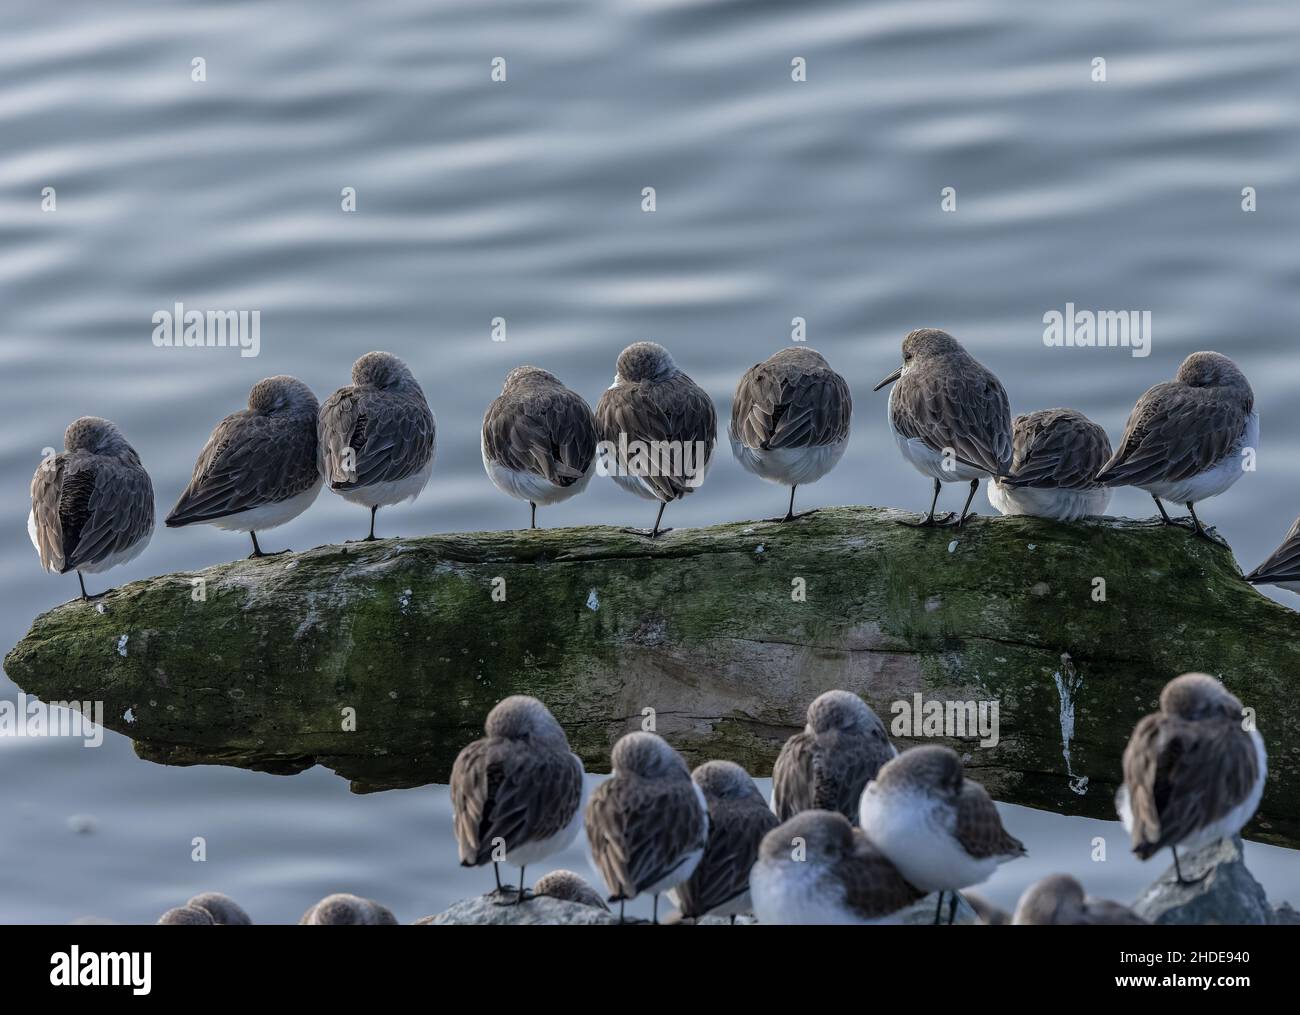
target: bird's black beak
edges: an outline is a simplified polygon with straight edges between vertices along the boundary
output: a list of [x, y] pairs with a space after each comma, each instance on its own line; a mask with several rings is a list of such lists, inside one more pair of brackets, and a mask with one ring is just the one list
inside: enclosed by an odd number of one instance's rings
[[903, 371], [903, 367], [901, 365], [879, 382], [873, 389], [873, 391], [878, 391], [899, 379]]

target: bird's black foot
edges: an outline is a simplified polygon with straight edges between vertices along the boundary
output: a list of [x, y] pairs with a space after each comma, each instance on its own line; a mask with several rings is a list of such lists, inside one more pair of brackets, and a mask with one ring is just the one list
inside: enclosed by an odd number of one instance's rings
[[620, 530], [621, 531], [630, 534], [638, 535], [646, 538], [653, 539], [672, 531], [672, 528], [662, 528], [655, 530], [649, 530], [641, 528], [635, 528], [627, 527]]
[[1194, 536], [1223, 547], [1230, 548], [1229, 542], [1221, 536], [1211, 529], [1207, 529], [1202, 526], [1193, 526], [1192, 531]]
[[107, 596], [110, 592], [115, 591], [110, 589], [96, 594], [90, 595], [83, 592], [80, 598], [82, 602], [91, 602], [99, 600]]
[[247, 559], [258, 559], [266, 557], [272, 557], [282, 555], [291, 551], [287, 548], [280, 551], [268, 552], [260, 551], [249, 554]]
[[366, 543], [380, 540], [374, 535], [372, 534], [360, 539], [350, 540], [344, 541], [347, 543]]
[[978, 512], [974, 511], [969, 511], [956, 522], [954, 527], [961, 529], [967, 521], [978, 516]]
[[534, 895], [532, 891], [526, 888], [522, 889], [512, 885], [504, 885], [491, 894], [498, 897], [493, 899], [493, 904], [501, 907], [513, 906], [532, 899]]
[[787, 512], [786, 516], [763, 519], [764, 522], [779, 523], [785, 523], [798, 520], [817, 513], [821, 509], [813, 509], [797, 513]]
[[953, 524], [954, 512], [949, 512], [941, 516], [928, 515], [917, 521], [913, 521], [902, 519], [897, 520], [897, 523], [909, 527], [919, 528], [940, 527], [945, 527]]
[[1175, 882], [1181, 886], [1194, 886], [1204, 881], [1209, 875], [1210, 871], [1207, 870], [1198, 877], [1194, 878], [1189, 878], [1182, 876], [1180, 872], [1176, 873]]

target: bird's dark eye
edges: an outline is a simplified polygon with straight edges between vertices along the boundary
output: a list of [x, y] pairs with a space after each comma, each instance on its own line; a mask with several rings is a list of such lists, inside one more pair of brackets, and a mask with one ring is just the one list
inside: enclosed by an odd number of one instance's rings
[[908, 362], [913, 358], [913, 354], [909, 352], [903, 354], [903, 358], [904, 362]]

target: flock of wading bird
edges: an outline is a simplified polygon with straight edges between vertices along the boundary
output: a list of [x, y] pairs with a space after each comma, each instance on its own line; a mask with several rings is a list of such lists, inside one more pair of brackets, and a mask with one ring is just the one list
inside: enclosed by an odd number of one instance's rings
[[[1214, 352], [1196, 352], [1182, 363], [1174, 379], [1153, 386], [1137, 401], [1115, 452], [1103, 428], [1075, 410], [1056, 408], [1012, 417], [1003, 384], [946, 332], [923, 328], [905, 336], [901, 364], [874, 389], [890, 385], [888, 423], [904, 458], [934, 482], [930, 510], [914, 526], [963, 525], [981, 478], [989, 478], [988, 499], [1002, 514], [1028, 514], [1069, 521], [1105, 512], [1113, 486], [1132, 485], [1151, 493], [1165, 525], [1186, 524], [1201, 538], [1218, 539], [1202, 526], [1194, 505], [1227, 490], [1247, 468], [1260, 431], [1252, 388], [1231, 359]], [[323, 486], [370, 511], [370, 541], [378, 508], [417, 497], [431, 476], [436, 449], [436, 421], [420, 386], [403, 361], [386, 352], [370, 352], [354, 363], [351, 382], [319, 405], [309, 386], [290, 376], [269, 377], [252, 386], [247, 407], [219, 422], [198, 457], [191, 480], [165, 521], [169, 528], [201, 523], [251, 534], [254, 557], [263, 556], [256, 533], [284, 524], [306, 510]], [[649, 537], [658, 537], [666, 504], [689, 495], [703, 482], [717, 438], [716, 410], [708, 395], [656, 343], [638, 342], [622, 350], [614, 379], [593, 410], [551, 373], [529, 365], [512, 370], [484, 417], [481, 446], [485, 470], [498, 489], [529, 504], [534, 528], [537, 506], [555, 504], [584, 491], [594, 470], [610, 476], [624, 489], [660, 505]], [[85, 600], [84, 572], [101, 572], [141, 553], [155, 528], [152, 483], [138, 456], [119, 429], [105, 418], [80, 417], [66, 429], [63, 452], [43, 459], [32, 480], [29, 531], [44, 570], [77, 573]], [[848, 442], [852, 409], [850, 385], [813, 349], [791, 346], [745, 372], [734, 395], [729, 436], [734, 455], [747, 471], [791, 489], [785, 521], [793, 521], [795, 489], [824, 477], [842, 457]], [[1300, 591], [1300, 524], [1298, 518], [1281, 547], [1245, 578]], [[970, 483], [961, 515], [934, 515], [943, 482]], [[1189, 519], [1170, 519], [1163, 500], [1186, 505]]]
[[[596, 786], [584, 804], [584, 769], [559, 724], [541, 702], [528, 696], [509, 696], [487, 714], [484, 738], [467, 745], [453, 765], [450, 790], [460, 863], [471, 868], [493, 863], [499, 905], [518, 905], [528, 898], [524, 870], [569, 847], [585, 825], [591, 858], [622, 918], [626, 901], [650, 894], [657, 924], [659, 894], [668, 893], [686, 920], [753, 913], [761, 924], [862, 924], [899, 922], [901, 911], [936, 891], [934, 923], [940, 923], [945, 892], [950, 895], [948, 922], [955, 918], [959, 891], [984, 882], [1000, 864], [1025, 855], [1025, 845], [1007, 832], [985, 788], [964, 777], [961, 760], [951, 748], [925, 745], [897, 752], [875, 712], [855, 694], [834, 689], [809, 705], [805, 729], [787, 740], [773, 768], [770, 803], [744, 769], [731, 761], [711, 760], [691, 771], [676, 750], [653, 732], [625, 734], [612, 748], [610, 778]], [[1179, 883], [1195, 884], [1182, 873], [1177, 849], [1193, 850], [1238, 833], [1258, 809], [1266, 777], [1266, 752], [1260, 733], [1244, 724], [1242, 704], [1212, 676], [1186, 673], [1164, 686], [1158, 710], [1137, 723], [1123, 756], [1123, 780], [1114, 805], [1142, 861], [1168, 847]], [[1022, 895], [1011, 922], [1035, 924], [1130, 924], [1147, 922], [1122, 904], [1093, 898], [1069, 875], [1055, 874], [1034, 884]], [[550, 872], [532, 891], [603, 908], [607, 902], [575, 873]], [[519, 887], [502, 886], [499, 864], [519, 867]], [[1005, 913], [984, 922], [1006, 922]]]

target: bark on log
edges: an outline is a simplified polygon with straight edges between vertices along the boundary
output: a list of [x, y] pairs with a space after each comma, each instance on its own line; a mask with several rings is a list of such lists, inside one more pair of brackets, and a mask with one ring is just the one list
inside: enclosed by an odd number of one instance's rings
[[[489, 707], [508, 693], [532, 693], [550, 706], [590, 770], [607, 769], [610, 744], [654, 708], [658, 729], [693, 762], [722, 756], [766, 776], [783, 740], [802, 725], [805, 706], [818, 692], [836, 687], [858, 691], [889, 724], [894, 701], [999, 701], [1000, 740], [994, 748], [947, 738], [997, 799], [1063, 812], [1110, 818], [1123, 747], [1137, 718], [1153, 709], [1164, 682], [1189, 669], [1215, 673], [1253, 710], [1270, 752], [1269, 786], [1247, 837], [1300, 846], [1300, 705], [1292, 688], [1300, 671], [1300, 617], [1245, 585], [1230, 551], [1150, 522], [1109, 519], [1069, 525], [1024, 518], [974, 519], [963, 531], [904, 528], [896, 511], [852, 506], [825, 510], [790, 524], [747, 522], [670, 533], [654, 541], [607, 527], [455, 534], [337, 546], [136, 581], [97, 604], [69, 603], [43, 614], [4, 662], [13, 681], [45, 700], [103, 700], [107, 726], [134, 739], [139, 756], [169, 764], [221, 763], [287, 774], [322, 763], [363, 791], [445, 781], [456, 752], [478, 735]], [[194, 601], [193, 578], [205, 580], [206, 601]]]

